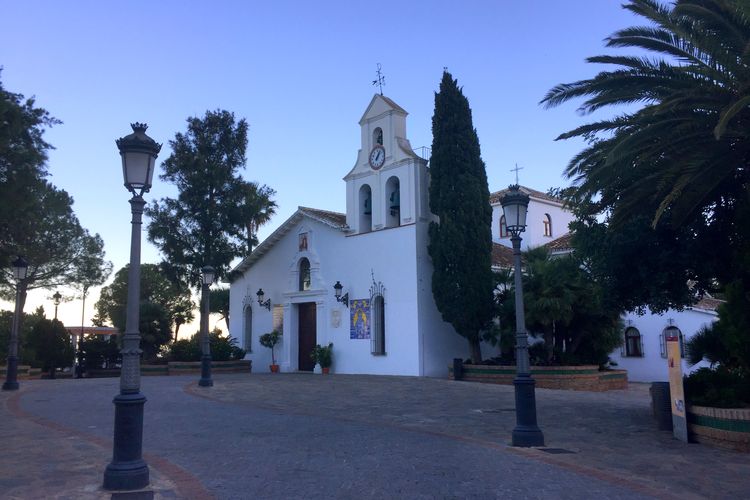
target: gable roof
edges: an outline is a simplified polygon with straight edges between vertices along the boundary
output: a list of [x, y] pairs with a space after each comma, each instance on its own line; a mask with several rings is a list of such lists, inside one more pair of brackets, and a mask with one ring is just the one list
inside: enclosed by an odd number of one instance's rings
[[316, 221], [343, 232], [348, 231], [348, 227], [346, 224], [346, 215], [341, 213], [299, 206], [296, 212], [283, 223], [267, 238], [261, 243], [233, 269], [229, 272], [229, 279], [230, 283], [234, 281], [235, 276], [242, 273], [248, 269], [258, 260], [269, 251], [281, 239], [287, 234], [304, 218], [308, 218]]
[[551, 254], [558, 254], [569, 253], [573, 252], [572, 241], [572, 233], [567, 233], [555, 239], [543, 245], [543, 246], [547, 247]]
[[396, 112], [404, 115], [405, 117], [409, 113], [401, 107], [391, 99], [383, 95], [379, 94], [374, 94], [374, 95], [362, 116], [359, 121], [360, 125], [364, 122], [365, 118], [369, 113], [371, 109], [375, 104], [378, 100], [382, 100], [386, 105]]
[[501, 244], [495, 243], [493, 241], [492, 250], [492, 258], [491, 256], [492, 267], [508, 268], [512, 268], [514, 264], [513, 255], [513, 250]]
[[[533, 198], [555, 203], [561, 205], [563, 204], [563, 200], [549, 195], [545, 193], [523, 186], [519, 186], [519, 190]], [[502, 197], [508, 192], [508, 188], [504, 189], [490, 194], [490, 204], [499, 204]]]

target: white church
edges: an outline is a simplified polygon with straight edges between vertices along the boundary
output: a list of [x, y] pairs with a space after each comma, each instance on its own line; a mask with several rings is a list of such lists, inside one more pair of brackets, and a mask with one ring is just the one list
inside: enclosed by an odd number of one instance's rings
[[[346, 186], [346, 214], [301, 207], [233, 269], [230, 293], [230, 334], [247, 350], [255, 371], [270, 371], [271, 350], [259, 344], [260, 335], [277, 329], [283, 336], [275, 351], [276, 361], [282, 372], [311, 371], [315, 368], [310, 353], [315, 345], [333, 343], [333, 372], [344, 373], [446, 377], [448, 366], [454, 357], [470, 358], [468, 342], [443, 320], [434, 303], [431, 286], [432, 264], [427, 251], [429, 222], [435, 220], [428, 203], [429, 168], [426, 160], [415, 154], [406, 135], [406, 111], [386, 96], [375, 94], [360, 120], [361, 143], [356, 162], [344, 179]], [[675, 327], [674, 313], [659, 335], [650, 335], [660, 319], [628, 316], [622, 353], [612, 353], [629, 372], [630, 380], [666, 380], [666, 362], [652, 352], [668, 327]], [[521, 186], [521, 190], [530, 196], [526, 228], [522, 244], [524, 248], [549, 245], [553, 254], [569, 252], [568, 225], [574, 218], [555, 197]], [[512, 267], [512, 252], [500, 202], [505, 190], [492, 193], [490, 200], [492, 206], [493, 268]], [[715, 318], [715, 312], [707, 310], [705, 318], [699, 313], [688, 322], [688, 335]], [[485, 359], [497, 353], [490, 345], [481, 345]], [[627, 338], [635, 329], [641, 336], [636, 341]]]

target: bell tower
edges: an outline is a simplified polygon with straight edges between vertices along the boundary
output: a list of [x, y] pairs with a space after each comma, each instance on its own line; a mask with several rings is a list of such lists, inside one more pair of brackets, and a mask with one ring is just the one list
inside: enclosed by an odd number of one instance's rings
[[347, 224], [355, 235], [414, 223], [420, 218], [426, 218], [430, 215], [427, 200], [428, 175], [427, 161], [419, 157], [412, 149], [406, 135], [406, 111], [389, 98], [380, 94], [375, 94], [359, 122], [361, 129], [361, 145], [354, 168], [344, 177], [347, 188]]

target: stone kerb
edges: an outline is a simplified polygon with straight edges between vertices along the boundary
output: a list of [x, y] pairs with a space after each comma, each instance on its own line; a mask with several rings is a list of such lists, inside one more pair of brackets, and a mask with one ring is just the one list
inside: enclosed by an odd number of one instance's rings
[[743, 452], [750, 453], [750, 409], [731, 409], [695, 406], [688, 406], [687, 411], [688, 429], [691, 439], [696, 442]]
[[[613, 390], [627, 389], [627, 370], [612, 370], [600, 371], [597, 365], [585, 365], [581, 366], [533, 366], [531, 372], [538, 388], [573, 390], [599, 392]], [[511, 385], [516, 375], [516, 366], [478, 365], [464, 364], [463, 369], [463, 376], [461, 380]], [[449, 365], [449, 378], [453, 378], [453, 367]]]

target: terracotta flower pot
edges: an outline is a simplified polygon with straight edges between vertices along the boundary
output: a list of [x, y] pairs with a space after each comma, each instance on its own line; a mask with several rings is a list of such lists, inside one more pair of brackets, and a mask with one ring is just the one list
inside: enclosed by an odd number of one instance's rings
[[273, 365], [270, 365], [270, 369], [272, 373], [278, 373], [279, 371], [279, 365], [275, 364], [271, 364]]
[[329, 374], [330, 368], [328, 367], [323, 367], [321, 368], [322, 374]]

